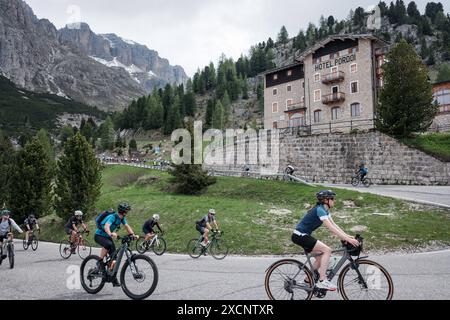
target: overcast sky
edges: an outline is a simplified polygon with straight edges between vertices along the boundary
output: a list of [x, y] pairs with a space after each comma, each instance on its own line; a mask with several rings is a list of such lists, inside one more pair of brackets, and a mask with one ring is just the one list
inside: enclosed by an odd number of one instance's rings
[[[295, 36], [301, 28], [305, 28], [309, 22], [317, 23], [322, 14], [326, 17], [332, 15], [339, 19], [346, 18], [350, 10], [360, 6], [365, 8], [378, 3], [378, 0], [348, 0], [344, 1], [324, 0], [125, 0], [25, 0], [33, 9], [38, 18], [47, 18], [59, 28], [64, 27], [67, 23], [80, 21], [88, 23], [95, 33], [115, 33], [124, 38], [146, 45], [151, 49], [158, 51], [160, 56], [168, 59], [172, 65], [181, 65], [191, 77], [198, 67], [202, 67], [212, 61], [216, 64], [222, 52], [236, 59], [243, 53], [247, 54], [252, 45], [267, 40], [269, 36], [275, 39], [282, 25], [286, 26], [290, 36]], [[422, 14], [428, 0], [416, 0]], [[444, 4], [447, 13], [450, 5], [449, 1], [445, 0]]]

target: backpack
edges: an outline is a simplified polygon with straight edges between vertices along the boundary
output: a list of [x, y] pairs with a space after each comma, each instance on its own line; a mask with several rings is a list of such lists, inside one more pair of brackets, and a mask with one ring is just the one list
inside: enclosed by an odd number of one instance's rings
[[114, 212], [105, 211], [101, 213], [100, 213], [95, 220], [96, 224], [96, 227], [101, 230], [103, 230], [102, 225], [101, 225], [104, 220], [110, 215], [114, 214]]

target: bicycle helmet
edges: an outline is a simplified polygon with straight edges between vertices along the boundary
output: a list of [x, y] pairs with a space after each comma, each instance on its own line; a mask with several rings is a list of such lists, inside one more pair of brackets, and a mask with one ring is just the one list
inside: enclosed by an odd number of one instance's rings
[[0, 216], [9, 216], [11, 215], [11, 211], [7, 209], [4, 209], [4, 210], [0, 212]]
[[28, 218], [31, 219], [35, 219], [35, 215], [32, 213], [30, 214], [29, 214]]
[[318, 201], [321, 202], [327, 199], [334, 199], [334, 198], [336, 195], [337, 194], [330, 190], [322, 190], [316, 194]]
[[153, 218], [155, 221], [159, 221], [160, 217], [159, 214], [155, 214], [154, 213]]
[[208, 213], [212, 215], [215, 215], [216, 213], [215, 209], [210, 209]]
[[128, 203], [124, 202], [122, 203], [120, 203], [118, 207], [118, 213], [121, 214], [126, 213], [131, 210], [131, 206]]
[[83, 216], [83, 212], [79, 210], [78, 210], [74, 212], [75, 217], [82, 217]]

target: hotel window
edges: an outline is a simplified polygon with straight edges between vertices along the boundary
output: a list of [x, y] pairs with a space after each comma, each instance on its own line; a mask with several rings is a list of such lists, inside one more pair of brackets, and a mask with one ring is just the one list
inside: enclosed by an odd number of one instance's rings
[[336, 120], [339, 119], [340, 111], [340, 107], [335, 107], [331, 109], [331, 116], [332, 120]]
[[306, 83], [302, 82], [302, 88], [305, 88], [305, 84]]
[[314, 82], [320, 82], [320, 73], [316, 73], [314, 76]]
[[321, 110], [318, 110], [314, 111], [314, 122], [317, 123], [321, 122], [321, 115], [322, 111]]
[[314, 93], [314, 102], [317, 102], [321, 100], [321, 90], [319, 89], [320, 90], [315, 90]]
[[338, 58], [340, 56], [339, 52], [335, 52], [337, 53], [331, 53], [330, 55], [330, 59]]
[[288, 70], [287, 73], [288, 78], [290, 76], [292, 76], [292, 70]]
[[357, 93], [358, 93], [359, 88], [358, 87], [358, 83], [356, 80], [355, 82], [351, 82], [351, 92], [352, 94]]
[[277, 95], [278, 91], [277, 89], [273, 89], [273, 94], [274, 96]]
[[278, 113], [278, 103], [276, 102], [275, 101], [272, 105], [272, 113]]
[[361, 107], [360, 103], [355, 103], [351, 104], [351, 116], [354, 117], [359, 117], [361, 114]]
[[352, 73], [356, 73], [357, 71], [357, 63], [352, 63], [354, 64], [351, 64], [350, 68], [350, 72]]
[[274, 74], [273, 76], [273, 80], [277, 80], [278, 78], [278, 74]]
[[331, 73], [333, 74], [337, 74], [338, 72], [338, 67], [336, 66], [331, 68]]
[[435, 93], [434, 94], [435, 100], [440, 106], [449, 105], [450, 105], [450, 89], [442, 89], [444, 90], [440, 90]]
[[359, 50], [358, 46], [351, 48], [348, 49], [348, 53], [351, 54], [357, 53]]
[[288, 107], [292, 105], [293, 104], [293, 100], [291, 99], [287, 99], [286, 102], [286, 109], [287, 111]]
[[292, 91], [292, 87], [293, 86], [289, 85], [287, 87], [287, 92], [291, 92]]

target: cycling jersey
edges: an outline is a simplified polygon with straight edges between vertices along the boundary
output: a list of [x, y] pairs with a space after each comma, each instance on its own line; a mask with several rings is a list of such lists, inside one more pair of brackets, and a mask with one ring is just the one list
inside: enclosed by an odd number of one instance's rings
[[206, 227], [207, 222], [208, 223], [211, 223], [215, 221], [214, 215], [213, 217], [212, 215], [210, 220], [208, 213], [207, 215], [204, 216], [201, 220], [196, 222], [196, 224], [202, 227]]
[[37, 223], [37, 219], [33, 218], [33, 219], [26, 218], [28, 219], [25, 219], [24, 224], [25, 226], [28, 225], [31, 231], [34, 227]]
[[12, 231], [12, 229], [14, 229], [21, 233], [23, 232], [22, 230], [16, 223], [13, 219], [10, 218], [5, 220], [0, 220], [0, 235], [4, 236], [8, 233]]
[[161, 229], [158, 222], [152, 218], [153, 219], [150, 219], [144, 223], [143, 228], [144, 233], [148, 233], [153, 231], [154, 226], [157, 226], [161, 231]]
[[120, 219], [119, 215], [116, 213], [110, 215], [102, 221], [101, 225], [101, 229], [97, 228], [96, 233], [97, 235], [108, 238], [112, 238], [104, 231], [104, 226], [107, 224], [111, 225], [110, 226], [110, 231], [113, 232], [120, 226], [120, 224], [126, 225], [127, 223], [126, 218]]
[[73, 225], [75, 225], [77, 227], [82, 224], [84, 223], [82, 219], [79, 219], [74, 216], [71, 216], [65, 226], [66, 230], [67, 229], [73, 230]]
[[310, 235], [323, 224], [323, 221], [329, 219], [330, 215], [329, 213], [322, 204], [318, 204], [313, 208], [307, 212], [307, 213], [297, 225], [296, 229], [299, 233], [304, 234]]
[[368, 173], [368, 169], [366, 168], [360, 168], [359, 173], [362, 174], [367, 174]]

